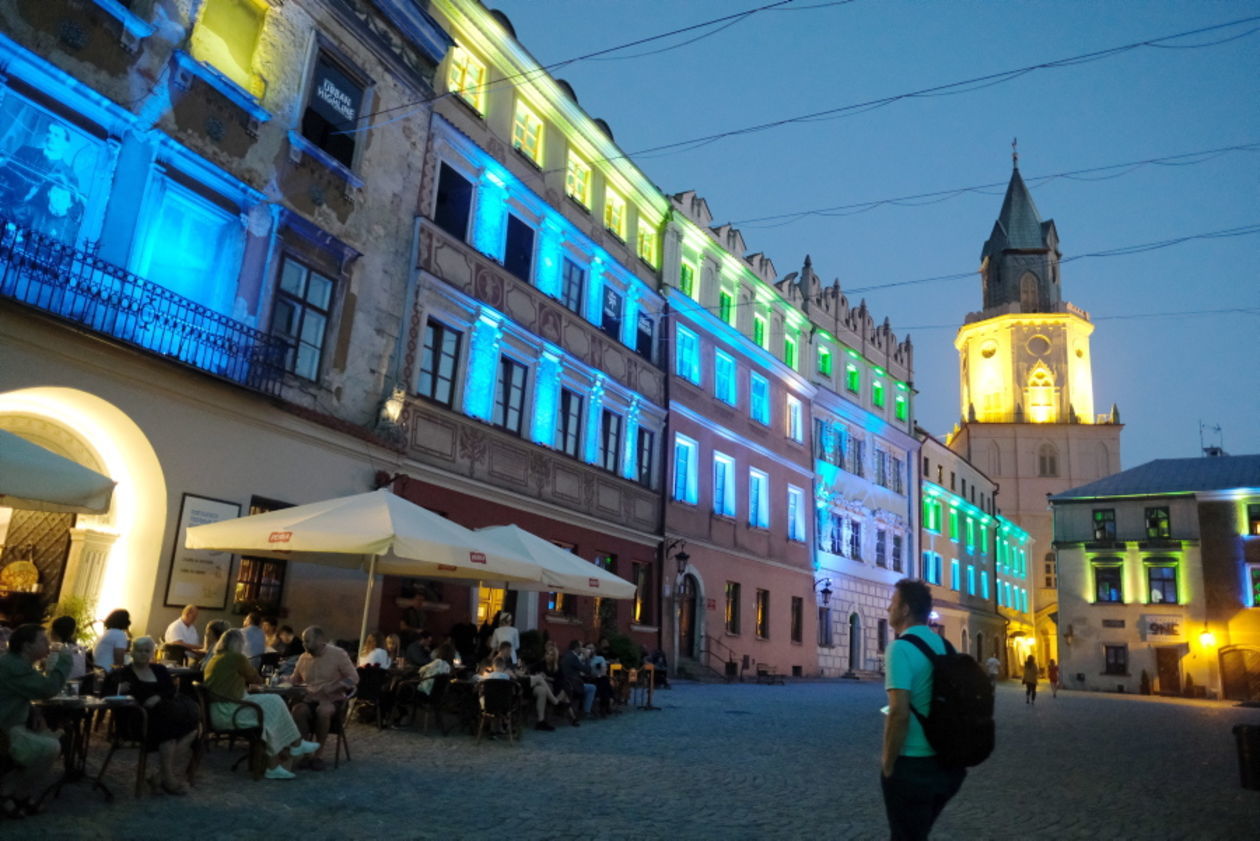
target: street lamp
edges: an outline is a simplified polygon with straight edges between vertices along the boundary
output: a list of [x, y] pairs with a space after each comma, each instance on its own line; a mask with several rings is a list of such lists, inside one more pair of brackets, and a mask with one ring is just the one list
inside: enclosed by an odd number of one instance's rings
[[[824, 607], [828, 606], [833, 592], [830, 587], [831, 579], [823, 579], [815, 582], [815, 590], [820, 592], [822, 599], [822, 603]], [[821, 585], [821, 591], [818, 590]]]

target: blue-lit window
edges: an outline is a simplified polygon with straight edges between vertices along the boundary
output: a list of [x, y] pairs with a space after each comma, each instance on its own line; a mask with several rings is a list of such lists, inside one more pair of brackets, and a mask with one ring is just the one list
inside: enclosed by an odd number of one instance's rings
[[879, 567], [887, 567], [887, 533], [885, 529], [877, 528], [875, 534], [875, 564]]
[[654, 431], [640, 427], [638, 431], [638, 441], [637, 460], [638, 482], [648, 488], [653, 487], [654, 447]]
[[500, 360], [499, 376], [496, 389], [493, 423], [516, 435], [521, 435], [524, 414], [526, 367], [503, 355]]
[[600, 462], [603, 468], [614, 473], [619, 472], [622, 434], [622, 416], [605, 408], [602, 415]]
[[713, 466], [713, 512], [718, 515], [731, 517], [735, 516], [735, 510], [736, 500], [735, 463], [732, 458], [724, 454], [715, 452]]
[[976, 571], [974, 566], [969, 564], [967, 567], [967, 593], [974, 596], [976, 593]]
[[793, 441], [803, 442], [803, 409], [801, 401], [794, 396], [788, 395], [785, 402], [787, 434]]
[[750, 416], [755, 420], [767, 426], [770, 422], [770, 404], [769, 383], [767, 379], [759, 374], [750, 372]]
[[[239, 213], [228, 211], [169, 179], [159, 179], [161, 196], [154, 213], [145, 227], [135, 272], [153, 282], [220, 313], [232, 313], [237, 297], [237, 282], [244, 242], [244, 234]], [[31, 225], [40, 231], [47, 228], [34, 220]], [[295, 278], [292, 289], [302, 284]], [[273, 316], [273, 331], [277, 322]], [[281, 285], [287, 281], [282, 275]]]
[[1096, 602], [1123, 603], [1122, 576], [1122, 568], [1119, 558], [1110, 562], [1094, 563], [1093, 568]]
[[700, 345], [698, 335], [684, 327], [678, 326], [676, 332], [677, 336], [676, 357], [676, 374], [698, 385], [701, 381], [700, 352]]
[[673, 496], [676, 500], [693, 504], [698, 501], [698, 442], [677, 433], [674, 445], [674, 473]]
[[582, 425], [583, 397], [579, 394], [566, 388], [562, 388], [560, 401], [559, 434], [561, 448], [563, 452], [575, 458], [580, 457], [580, 433]]
[[892, 567], [893, 571], [902, 572], [902, 557], [903, 539], [901, 535], [894, 534], [892, 538]]
[[987, 600], [989, 597], [989, 579], [987, 571], [981, 571], [980, 575], [981, 593], [982, 598]]
[[514, 214], [508, 213], [506, 226], [503, 264], [505, 269], [515, 276], [527, 282], [531, 280], [535, 237], [534, 229]]
[[735, 360], [730, 356], [720, 350], [715, 352], [714, 369], [714, 383], [715, 397], [732, 406], [737, 404], [738, 397], [737, 382], [737, 370]]
[[605, 333], [620, 341], [623, 315], [623, 296], [611, 288], [605, 287], [603, 291], [603, 302], [601, 328]]
[[854, 560], [862, 560], [863, 555], [862, 550], [862, 522], [856, 519], [850, 519], [848, 531], [849, 535], [849, 551], [848, 556]]
[[318, 379], [326, 335], [334, 285], [332, 280], [312, 270], [286, 255], [283, 260], [280, 283], [273, 310], [272, 333], [284, 342], [286, 350], [284, 363], [286, 370], [306, 379], [314, 381]]
[[956, 558], [951, 561], [951, 588], [956, 591], [961, 591], [961, 584], [960, 563]]
[[1177, 566], [1171, 559], [1165, 559], [1169, 562], [1162, 564], [1152, 564], [1147, 566], [1149, 597], [1149, 604], [1175, 604], [1179, 603], [1177, 583]]
[[444, 163], [441, 166], [434, 208], [434, 223], [449, 234], [461, 240], [466, 240], [467, 236], [474, 188], [472, 183], [448, 164]]
[[765, 472], [755, 469], [750, 469], [749, 476], [749, 526], [764, 528], [769, 528], [769, 476]]
[[580, 313], [586, 273], [578, 264], [564, 257], [562, 284], [562, 303], [571, 311]]
[[788, 515], [788, 539], [795, 541], [805, 541], [805, 508], [806, 510], [804, 491], [800, 488], [789, 486], [787, 499]]
[[419, 395], [449, 407], [453, 402], [455, 378], [463, 334], [434, 319], [430, 319], [427, 324], [420, 372], [417, 383], [417, 391]]
[[635, 352], [651, 362], [654, 355], [655, 334], [653, 317], [640, 312], [637, 316]]

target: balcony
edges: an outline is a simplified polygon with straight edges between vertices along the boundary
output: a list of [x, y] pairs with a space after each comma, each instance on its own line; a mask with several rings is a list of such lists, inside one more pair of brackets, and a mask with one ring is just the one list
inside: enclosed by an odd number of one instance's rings
[[279, 340], [100, 259], [92, 253], [44, 235], [0, 220], [0, 298], [18, 302], [72, 324], [188, 367], [268, 395], [278, 396], [283, 379], [286, 348]]

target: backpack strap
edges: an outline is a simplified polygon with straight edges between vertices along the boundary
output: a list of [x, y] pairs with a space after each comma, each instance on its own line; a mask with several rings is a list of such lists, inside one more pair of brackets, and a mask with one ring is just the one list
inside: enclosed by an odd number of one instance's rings
[[[925, 656], [933, 667], [941, 656], [932, 651], [927, 642], [917, 635], [900, 634], [895, 639], [909, 642]], [[912, 703], [908, 706], [926, 732], [926, 717], [917, 710]], [[945, 645], [946, 655], [955, 653], [953, 647], [949, 641], [942, 637], [942, 641]]]

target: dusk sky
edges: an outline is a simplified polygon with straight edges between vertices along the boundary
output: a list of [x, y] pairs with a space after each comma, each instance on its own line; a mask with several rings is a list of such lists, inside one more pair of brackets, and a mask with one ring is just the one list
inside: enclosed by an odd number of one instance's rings
[[[707, 199], [716, 224], [733, 222], [751, 250], [768, 253], [781, 276], [798, 268], [807, 253], [826, 282], [837, 276], [852, 302], [865, 297], [878, 324], [887, 316], [898, 336], [913, 336], [919, 424], [941, 436], [958, 420], [958, 365], [952, 339], [967, 312], [980, 309], [979, 254], [997, 215], [1011, 169], [1011, 139], [1018, 136], [1019, 164], [1044, 220], [1054, 218], [1062, 244], [1064, 298], [1091, 313], [1096, 412], [1118, 403], [1123, 423], [1122, 466], [1199, 454], [1200, 423], [1221, 427], [1224, 448], [1233, 455], [1260, 450], [1260, 2], [903, 2], [801, 0], [749, 16], [719, 31], [713, 26], [557, 69], [591, 116], [606, 119], [621, 146], [666, 194], [692, 188]], [[520, 41], [545, 65], [766, 4], [754, 0], [489, 0], [511, 18]], [[712, 142], [693, 150], [637, 155], [639, 150], [1049, 62], [1248, 18], [1247, 22], [1067, 66], [1037, 70], [1009, 79]], [[994, 186], [954, 195], [794, 219], [748, 220], [984, 185]], [[1044, 181], [1041, 176], [1239, 146], [1251, 148]], [[1068, 258], [1241, 228], [1241, 235], [1197, 239], [1125, 256]], [[965, 272], [969, 277], [888, 287], [897, 283]], [[709, 37], [661, 52], [707, 32]]]

